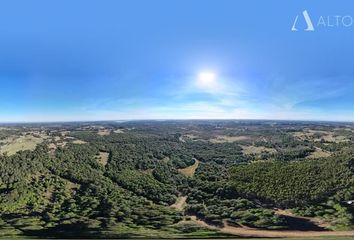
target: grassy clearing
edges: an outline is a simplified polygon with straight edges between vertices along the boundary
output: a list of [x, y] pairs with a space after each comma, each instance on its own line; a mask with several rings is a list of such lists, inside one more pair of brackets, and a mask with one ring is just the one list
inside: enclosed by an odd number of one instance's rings
[[124, 133], [124, 130], [122, 129], [118, 129], [113, 132], [115, 133]]
[[180, 196], [182, 197], [178, 197], [176, 201], [172, 206], [171, 204], [171, 207], [177, 209], [175, 210], [181, 211], [185, 208], [186, 204], [187, 196]]
[[243, 154], [247, 155], [256, 154], [260, 154], [264, 152], [269, 153], [275, 153], [276, 151], [275, 149], [271, 148], [264, 147], [262, 146], [258, 147], [254, 146], [247, 146], [241, 145]]
[[218, 137], [209, 140], [210, 142], [215, 143], [223, 143], [227, 142], [229, 143], [241, 141], [245, 141], [250, 139], [250, 137], [246, 136], [226, 136], [220, 135], [222, 136], [216, 136]]
[[76, 191], [81, 187], [81, 185], [70, 181], [65, 179], [62, 179], [65, 181], [66, 185], [67, 191], [71, 192]]
[[25, 136], [21, 136], [17, 138], [11, 138], [3, 142], [5, 144], [0, 147], [0, 153], [9, 155], [13, 155], [19, 151], [30, 150], [34, 150], [38, 144], [42, 143], [44, 138], [40, 137], [35, 137], [31, 135], [27, 135]]
[[17, 138], [14, 136], [13, 136], [3, 139], [0, 140], [0, 144], [5, 144], [3, 145], [9, 144], [15, 140]]
[[61, 140], [61, 137], [57, 136], [55, 136], [54, 139], [55, 142], [57, 142]]
[[305, 130], [307, 131], [300, 132], [296, 132], [292, 135], [294, 136], [301, 140], [307, 140], [316, 142], [325, 141], [325, 142], [338, 143], [350, 141], [346, 136], [338, 135], [336, 135], [336, 133], [330, 131], [312, 130]]
[[306, 157], [306, 159], [315, 158], [319, 158], [328, 157], [332, 154], [330, 152], [326, 151], [323, 150], [323, 149], [316, 147], [314, 152], [310, 154], [310, 155]]
[[198, 162], [200, 161], [195, 159], [195, 160], [194, 164], [188, 167], [181, 169], [178, 170], [179, 172], [188, 177], [193, 177], [197, 168], [198, 168], [200, 162]]
[[100, 152], [99, 155], [99, 161], [101, 164], [105, 166], [108, 162], [109, 157], [109, 153], [107, 152]]
[[101, 136], [105, 136], [110, 135], [110, 131], [108, 130], [99, 130], [97, 134]]
[[74, 144], [87, 144], [87, 142], [80, 140], [75, 140], [71, 142]]
[[[338, 143], [343, 142], [347, 142], [350, 140], [348, 139], [344, 136], [336, 136], [332, 134], [328, 135], [326, 135], [322, 137], [326, 142], [333, 142]], [[316, 141], [321, 141], [321, 139], [320, 139]]]

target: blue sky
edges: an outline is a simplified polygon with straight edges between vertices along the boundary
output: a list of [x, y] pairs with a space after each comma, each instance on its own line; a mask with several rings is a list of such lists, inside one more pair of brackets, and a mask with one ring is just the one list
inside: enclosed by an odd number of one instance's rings
[[[322, 15], [326, 19], [329, 15], [331, 25], [335, 16], [354, 16], [354, 3], [350, 1], [330, 1], [236, 0], [126, 0], [26, 1], [0, 1], [0, 122], [142, 119], [217, 118], [248, 119], [278, 119], [337, 120], [354, 121], [354, 26], [347, 27], [342, 24], [331, 27], [316, 24]], [[304, 10], [308, 11], [315, 28], [313, 32], [304, 31], [307, 25], [302, 14]], [[214, 74], [212, 82], [204, 82], [199, 76], [204, 73]], [[297, 32], [290, 31], [297, 14]], [[348, 24], [350, 19], [346, 17], [344, 23]]]

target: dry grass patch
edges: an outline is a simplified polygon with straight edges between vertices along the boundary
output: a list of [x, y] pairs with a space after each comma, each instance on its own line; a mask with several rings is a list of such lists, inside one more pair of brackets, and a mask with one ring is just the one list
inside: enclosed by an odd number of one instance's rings
[[328, 135], [327, 135], [323, 137], [324, 140], [328, 142], [333, 142], [337, 143], [351, 141], [345, 136], [341, 136], [343, 135], [337, 136], [336, 136], [332, 134]]
[[4, 145], [0, 147], [0, 153], [4, 154], [5, 153], [8, 155], [12, 155], [18, 152], [19, 151], [30, 150], [34, 150], [38, 144], [42, 143], [43, 142], [43, 138], [31, 136], [32, 135], [27, 135], [25, 136], [21, 136], [17, 138], [11, 138], [10, 140], [6, 141]]
[[124, 133], [124, 130], [122, 129], [118, 129], [113, 132], [115, 133]]
[[264, 147], [262, 146], [258, 147], [254, 146], [243, 146], [242, 144], [242, 153], [246, 155], [256, 154], [257, 155], [261, 154], [265, 152], [266, 153], [275, 153], [276, 151], [275, 149], [271, 148]]
[[185, 208], [186, 204], [187, 196], [180, 196], [182, 197], [178, 197], [175, 203], [171, 205], [171, 207], [177, 209], [175, 210], [181, 211]]
[[57, 148], [56, 144], [52, 143], [49, 143], [48, 145], [49, 153], [54, 154]]
[[307, 140], [314, 134], [310, 134], [305, 132], [295, 132], [294, 131], [293, 136], [301, 140]]
[[341, 135], [337, 135], [333, 132], [328, 131], [316, 130], [310, 130], [312, 129], [301, 132], [297, 132], [293, 133], [293, 135], [301, 140], [307, 140], [317, 142], [323, 141], [337, 143], [350, 141], [349, 140], [346, 136]]
[[333, 134], [335, 133], [328, 133], [328, 134], [318, 137], [313, 138], [313, 141], [316, 142], [321, 142], [322, 140], [326, 142], [335, 143], [347, 142], [350, 141], [346, 136], [338, 135]]
[[188, 177], [193, 177], [197, 168], [198, 168], [200, 161], [196, 159], [193, 160], [195, 160], [194, 164], [188, 167], [182, 169], [178, 169], [179, 172]]
[[313, 158], [319, 158], [328, 157], [332, 154], [330, 152], [326, 151], [323, 150], [323, 149], [316, 147], [314, 152], [311, 153], [311, 155], [307, 156], [306, 159]]
[[86, 144], [87, 142], [80, 140], [79, 141], [78, 139], [71, 142], [74, 144]]
[[101, 136], [105, 136], [110, 135], [110, 130], [99, 130], [97, 134]]
[[81, 185], [65, 179], [62, 180], [64, 180], [66, 184], [65, 185], [67, 186], [65, 186], [68, 191], [74, 193], [78, 191], [76, 190], [79, 190], [81, 186]]
[[99, 155], [99, 161], [102, 165], [106, 166], [104, 165], [107, 165], [109, 158], [109, 153], [107, 152], [100, 152]]
[[56, 143], [57, 148], [58, 147], [62, 147], [62, 148], [66, 146], [67, 142], [63, 141], [64, 142], [60, 142]]
[[[5, 145], [10, 143], [14, 141], [17, 137], [13, 136], [11, 136], [4, 139], [1, 139], [0, 142], [0, 144], [4, 144]], [[1, 145], [0, 147], [1, 149]]]
[[70, 131], [62, 131], [60, 132], [61, 136], [66, 136], [70, 134]]
[[[317, 139], [318, 136], [323, 136], [330, 134], [330, 132], [317, 130], [312, 130], [306, 129], [304, 130], [299, 132], [295, 132], [294, 131], [293, 136], [299, 138], [301, 140], [313, 140]], [[315, 136], [316, 134], [317, 136]]]
[[223, 143], [227, 142], [229, 143], [241, 141], [250, 140], [250, 137], [248, 136], [226, 136], [220, 135], [222, 136], [216, 136], [218, 137], [209, 140], [210, 142], [215, 143]]

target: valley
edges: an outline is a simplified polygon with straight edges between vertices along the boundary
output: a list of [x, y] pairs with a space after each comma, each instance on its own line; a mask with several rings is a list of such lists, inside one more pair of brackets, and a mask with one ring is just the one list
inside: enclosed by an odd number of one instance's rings
[[354, 125], [346, 123], [286, 121], [195, 120], [85, 122], [29, 124], [3, 124], [0, 129], [0, 220], [0, 237], [113, 238], [141, 237], [146, 238], [168, 238], [303, 237], [354, 237], [354, 168]]

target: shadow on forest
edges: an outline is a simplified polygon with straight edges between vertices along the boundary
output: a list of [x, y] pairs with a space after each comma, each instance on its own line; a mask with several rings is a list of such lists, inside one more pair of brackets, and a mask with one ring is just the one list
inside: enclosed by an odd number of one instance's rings
[[326, 229], [319, 226], [307, 219], [298, 217], [288, 216], [282, 215], [282, 217], [286, 220], [288, 227], [289, 230], [309, 231], [325, 231]]
[[85, 226], [85, 224], [79, 223], [74, 223], [72, 224], [68, 224], [57, 226], [56, 227], [37, 230], [22, 230], [25, 236], [45, 238], [61, 239], [65, 238], [76, 239], [96, 239], [103, 238], [101, 239], [114, 238], [141, 238], [141, 235], [132, 233], [103, 233], [97, 229], [90, 229]]

